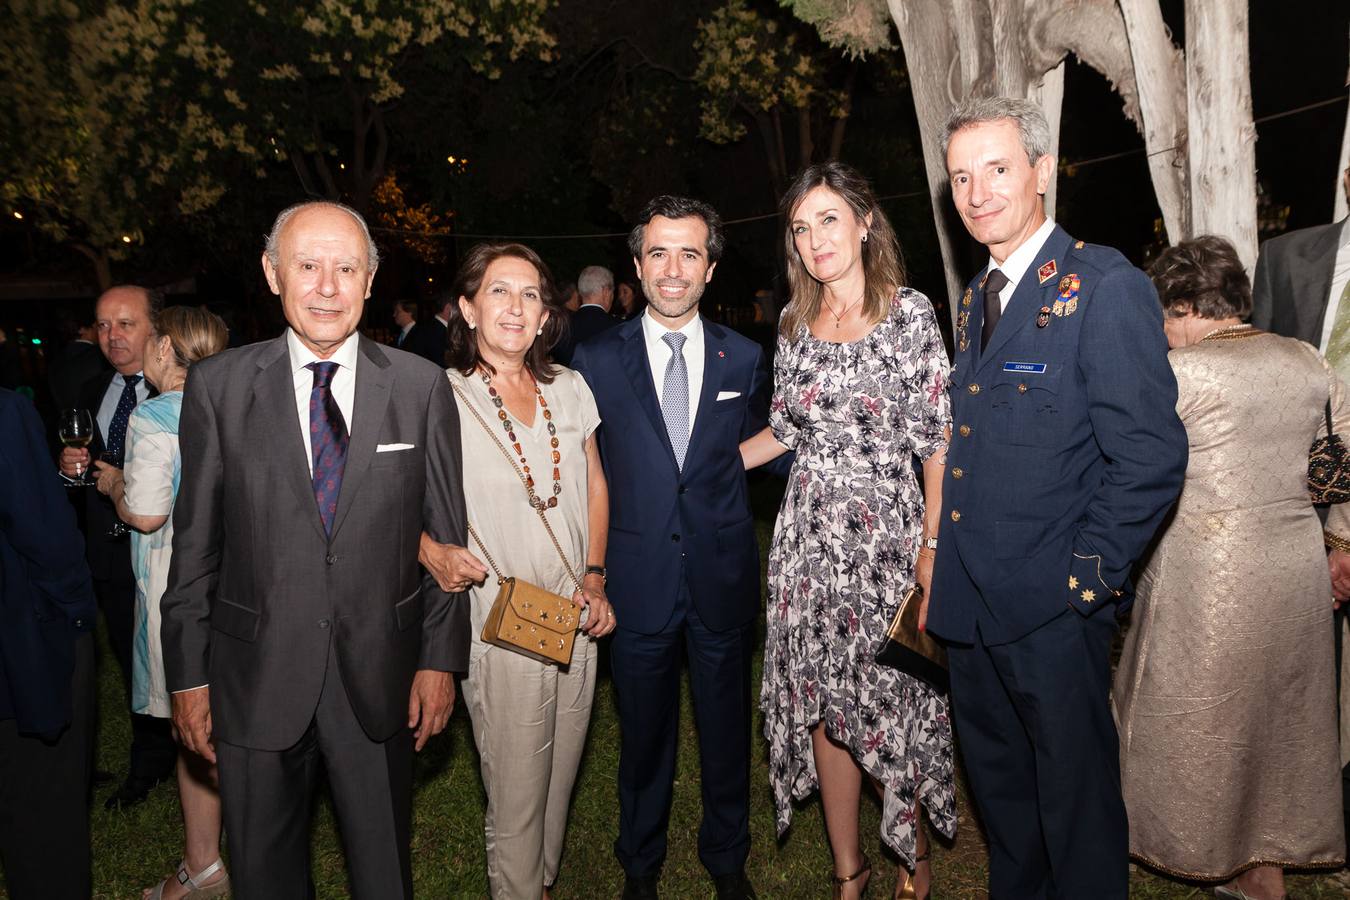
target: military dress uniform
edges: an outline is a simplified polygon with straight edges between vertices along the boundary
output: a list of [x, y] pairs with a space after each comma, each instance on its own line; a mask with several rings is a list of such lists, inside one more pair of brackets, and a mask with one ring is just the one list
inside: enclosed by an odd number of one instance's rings
[[1127, 894], [1127, 822], [1120, 792], [1117, 736], [1108, 705], [1110, 648], [1116, 617], [1132, 600], [1128, 574], [1180, 490], [1187, 458], [1186, 435], [1175, 411], [1177, 387], [1167, 360], [1159, 301], [1149, 279], [1114, 249], [1080, 243], [1053, 225], [981, 349], [984, 273], [972, 281], [957, 309], [955, 363], [951, 378], [953, 428], [943, 485], [943, 509], [928, 628], [948, 644], [957, 737], [990, 838], [990, 889], [994, 898], [1124, 898]]

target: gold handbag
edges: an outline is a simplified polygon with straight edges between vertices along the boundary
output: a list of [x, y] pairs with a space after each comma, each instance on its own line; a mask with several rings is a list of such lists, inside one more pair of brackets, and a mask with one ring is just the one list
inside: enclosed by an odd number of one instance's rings
[[884, 641], [875, 656], [877, 662], [900, 670], [945, 692], [949, 683], [946, 650], [925, 631], [918, 631], [918, 620], [924, 592], [916, 582], [903, 596], [886, 633]]
[[[515, 651], [540, 661], [569, 666], [580, 618], [578, 606], [572, 600], [528, 582], [503, 574], [470, 524], [468, 530], [496, 576], [499, 589], [481, 633], [481, 640], [492, 645]], [[537, 513], [566, 571], [578, 590], [582, 589], [581, 581], [568, 561], [546, 517], [545, 508], [516, 462], [458, 386], [452, 384], [453, 389], [509, 462], [524, 486], [531, 506]]]

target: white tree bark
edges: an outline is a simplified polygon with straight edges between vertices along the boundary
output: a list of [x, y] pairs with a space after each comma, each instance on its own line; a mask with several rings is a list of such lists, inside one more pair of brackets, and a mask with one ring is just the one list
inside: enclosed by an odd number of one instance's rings
[[[1350, 211], [1346, 208], [1350, 201], [1350, 197], [1346, 197], [1350, 190], [1345, 181], [1347, 169], [1350, 165], [1350, 105], [1347, 105], [1347, 118], [1336, 174], [1336, 178], [1333, 221], [1339, 221], [1345, 218]], [[1347, 87], [1350, 87], [1350, 72], [1347, 72]]]
[[1133, 61], [1144, 137], [1153, 184], [1169, 240], [1176, 241], [1191, 235], [1185, 147], [1187, 118], [1186, 96], [1182, 88], [1186, 78], [1184, 56], [1174, 44], [1163, 20], [1158, 0], [1118, 0], [1128, 35], [1130, 51]]
[[[1033, 87], [1029, 93], [1028, 98], [1038, 103], [1044, 111], [1049, 125], [1051, 136], [1050, 154], [1058, 161], [1066, 66], [1062, 60], [1059, 65], [1045, 74], [1038, 88]], [[1045, 207], [1048, 214], [1055, 218], [1057, 195], [1057, 181], [1058, 169], [1052, 173], [1045, 197]]]
[[1218, 234], [1230, 239], [1251, 276], [1257, 257], [1257, 211], [1255, 185], [1255, 129], [1251, 113], [1250, 60], [1248, 49], [1248, 5], [1228, 0], [1185, 0], [1188, 137], [1187, 159], [1191, 194], [1191, 234]]
[[950, 28], [951, 16], [946, 4], [938, 0], [886, 0], [904, 48], [920, 133], [934, 219], [945, 272], [950, 307], [954, 315], [965, 281], [956, 264], [947, 219], [951, 204], [945, 161], [941, 146], [942, 130], [952, 105], [964, 97], [948, 91], [949, 80], [960, 63], [955, 36]]

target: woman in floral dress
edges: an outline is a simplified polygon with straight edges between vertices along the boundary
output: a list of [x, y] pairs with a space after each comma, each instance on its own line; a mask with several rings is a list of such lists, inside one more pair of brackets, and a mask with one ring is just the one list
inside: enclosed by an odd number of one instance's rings
[[[951, 837], [956, 821], [953, 760], [947, 699], [922, 682], [873, 660], [900, 599], [916, 580], [928, 591], [935, 550], [924, 541], [937, 533], [942, 468], [950, 417], [946, 388], [948, 364], [931, 304], [925, 296], [906, 287], [898, 243], [865, 178], [845, 165], [827, 162], [802, 171], [783, 199], [792, 298], [782, 317], [775, 361], [775, 391], [768, 428], [741, 445], [747, 468], [790, 450], [797, 452], [770, 552], [768, 630], [761, 698], [780, 835], [789, 826], [793, 803], [819, 786], [834, 863], [835, 897], [860, 897], [872, 873], [858, 836], [859, 797], [864, 773], [883, 796], [882, 839], [902, 860], [895, 897], [927, 897], [932, 879], [920, 806], [938, 831]], [[915, 481], [913, 459], [922, 460], [924, 491]]]

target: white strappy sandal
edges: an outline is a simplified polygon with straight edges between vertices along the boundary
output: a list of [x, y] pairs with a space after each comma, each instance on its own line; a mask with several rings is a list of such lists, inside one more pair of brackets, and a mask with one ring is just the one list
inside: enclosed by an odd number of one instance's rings
[[227, 873], [218, 881], [208, 884], [200, 883], [225, 870], [223, 860], [218, 859], [194, 875], [189, 875], [185, 860], [181, 861], [176, 873], [160, 882], [147, 896], [147, 900], [163, 900], [164, 892], [172, 878], [188, 889], [183, 900], [206, 900], [225, 896], [230, 891], [229, 877]]

